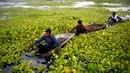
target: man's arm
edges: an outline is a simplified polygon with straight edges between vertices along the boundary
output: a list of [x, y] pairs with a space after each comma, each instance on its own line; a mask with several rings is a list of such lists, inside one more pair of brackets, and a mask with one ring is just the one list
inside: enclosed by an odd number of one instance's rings
[[34, 42], [33, 41], [33, 45], [32, 43], [28, 48], [29, 49], [35, 45], [35, 44], [39, 43], [45, 39], [45, 36], [43, 36], [37, 40]]
[[83, 26], [83, 27], [86, 31], [87, 33], [89, 31], [88, 27], [84, 25]]
[[121, 20], [123, 19], [119, 16], [116, 17]]
[[46, 35], [45, 37], [45, 35], [43, 36], [37, 40], [36, 39], [35, 44], [39, 43], [44, 40], [45, 40]]
[[71, 32], [78, 26], [77, 24], [76, 26], [74, 26], [71, 30]]

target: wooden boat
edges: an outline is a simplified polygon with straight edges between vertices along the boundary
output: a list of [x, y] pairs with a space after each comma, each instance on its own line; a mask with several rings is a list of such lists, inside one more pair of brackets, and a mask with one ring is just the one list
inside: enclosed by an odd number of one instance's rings
[[[61, 47], [62, 46], [68, 41], [76, 34], [74, 33], [65, 33], [63, 34], [58, 34], [54, 37], [61, 43]], [[42, 53], [37, 53], [37, 55], [41, 55], [45, 57], [50, 55], [52, 51], [53, 50], [57, 48], [55, 48], [49, 51], [50, 52]]]
[[[62, 34], [58, 34], [54, 37], [61, 43], [61, 47], [62, 46], [68, 41], [76, 34], [74, 33], [64, 33]], [[89, 32], [96, 31], [97, 30], [104, 29], [106, 26], [103, 24], [92, 24], [87, 26], [89, 30]], [[51, 55], [52, 50], [57, 49], [55, 48], [45, 53], [36, 53], [36, 55], [40, 55], [44, 57]], [[35, 53], [37, 51], [36, 49]]]
[[89, 30], [89, 32], [95, 31], [106, 28], [106, 25], [104, 24], [92, 24], [87, 26]]
[[[52, 53], [52, 50], [56, 49], [55, 48], [49, 51], [50, 52], [44, 53], [39, 53], [35, 55], [33, 55], [32, 57], [31, 52], [34, 52], [34, 53], [38, 50], [32, 50], [32, 51], [28, 53], [25, 53], [27, 54], [22, 56], [22, 58], [25, 60], [23, 61], [29, 62], [27, 61], [33, 60], [34, 64], [33, 62], [33, 65], [43, 65], [42, 61], [43, 62], [47, 63], [45, 62], [49, 61], [50, 57]], [[61, 47], [62, 46], [67, 42], [74, 36], [75, 36], [75, 33], [65, 33], [61, 34], [58, 34], [54, 37], [61, 43]], [[95, 31], [100, 29], [104, 29], [105, 27], [105, 25], [103, 24], [94, 24], [86, 26], [89, 28], [89, 32]], [[38, 62], [37, 64], [37, 60], [41, 63], [39, 64]], [[40, 57], [42, 58], [39, 58]]]
[[[62, 34], [59, 34], [54, 37], [61, 43], [61, 47], [62, 46], [68, 41], [76, 34], [74, 33], [66, 33]], [[101, 29], [105, 29], [103, 28], [107, 27], [103, 24], [92, 24], [87, 26], [89, 30], [89, 32], [96, 31]], [[50, 55], [50, 54], [52, 50], [49, 51], [49, 52], [42, 54], [39, 55], [46, 56]], [[53, 48], [53, 50], [54, 50], [54, 49]]]
[[68, 41], [76, 34], [74, 33], [67, 33], [63, 34], [59, 34], [54, 37], [61, 43], [61, 47], [62, 46]]

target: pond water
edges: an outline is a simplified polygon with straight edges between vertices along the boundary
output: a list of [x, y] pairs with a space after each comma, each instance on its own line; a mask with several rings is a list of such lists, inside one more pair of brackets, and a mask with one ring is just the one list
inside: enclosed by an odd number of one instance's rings
[[[27, 55], [23, 55], [22, 54], [21, 59], [22, 57], [25, 62], [28, 62], [32, 60], [34, 62], [30, 65], [33, 66], [42, 66], [47, 67], [48, 64], [47, 63], [45, 59], [46, 58], [44, 58], [41, 56], [32, 56], [28, 54]], [[11, 72], [11, 70], [13, 66], [14, 65], [11, 65], [7, 66], [5, 69], [4, 67], [4, 71], [3, 69], [4, 73], [8, 73], [10, 70]], [[38, 73], [38, 72], [37, 71], [37, 73]]]
[[33, 64], [32, 62], [31, 66], [44, 66], [45, 68], [46, 64], [41, 64], [46, 62], [46, 60], [41, 56], [31, 56], [23, 55], [22, 58], [23, 58], [25, 62], [29, 62], [29, 61], [33, 60]]
[[2, 16], [1, 15], [0, 20], [3, 20], [7, 18], [7, 16]]
[[89, 5], [94, 5], [95, 3], [91, 1], [87, 2], [85, 1], [83, 2], [77, 2], [74, 4], [72, 5], [75, 7], [85, 7]]
[[0, 20], [3, 20], [9, 17], [6, 16], [9, 14], [11, 14], [11, 12], [7, 12], [2, 15], [4, 16], [0, 16]]
[[91, 6], [89, 5], [94, 5], [96, 3], [89, 1], [90, 2], [83, 1], [85, 2], [78, 2], [74, 3], [70, 6], [56, 6], [56, 8], [74, 8], [83, 7], [87, 8]]
[[[28, 4], [24, 2], [17, 3], [9, 2], [0, 2], [0, 7], [1, 9], [6, 8], [19, 7], [26, 8], [30, 8], [43, 9], [50, 9], [52, 7], [50, 6], [29, 6], [24, 4]], [[73, 4], [71, 5], [73, 6], [55, 6], [58, 8], [71, 8], [84, 7], [91, 5], [94, 5], [96, 3], [89, 1], [91, 2], [87, 2], [85, 1], [83, 2], [77, 2]]]
[[122, 4], [118, 4], [110, 3], [100, 3], [103, 5], [114, 6], [122, 6]]
[[8, 67], [4, 68], [3, 72], [6, 73], [8, 73], [10, 70], [11, 72], [11, 70], [13, 66], [6, 66]]
[[[130, 13], [130, 6], [124, 7], [123, 8], [122, 4], [107, 3], [96, 3], [92, 1], [85, 1], [79, 2], [75, 2], [71, 5], [67, 6], [29, 6], [25, 4], [29, 4], [27, 2], [23, 2], [23, 0], [15, 1], [17, 0], [8, 0], [4, 1], [5, 0], [1, 1], [0, 2], [0, 9], [11, 8], [20, 8], [18, 7], [25, 8], [31, 8], [43, 10], [50, 10], [54, 8], [75, 8], [82, 7], [87, 8], [92, 6], [90, 5], [97, 5], [95, 4], [100, 5], [115, 6], [121, 6], [119, 7], [101, 7], [110, 11], [129, 11]], [[7, 16], [5, 15], [1, 16], [0, 15], [0, 20], [3, 20], [7, 18]], [[51, 1], [58, 2], [68, 2], [65, 0], [53, 0]], [[38, 0], [34, 0], [32, 1], [36, 1]]]
[[105, 8], [111, 11], [130, 11], [130, 7], [118, 7], [114, 8]]
[[[12, 0], [12, 3], [11, 1], [7, 2], [8, 1], [4, 2], [0, 1], [0, 9], [9, 8], [14, 8], [18, 7], [27, 8], [33, 8], [43, 10], [50, 10], [55, 7], [51, 6], [30, 6], [26, 5], [27, 3], [22, 1], [22, 0], [21, 1], [20, 3], [20, 1]], [[70, 6], [54, 6], [57, 8], [72, 8], [85, 7], [86, 8], [87, 7], [91, 7], [91, 5], [94, 5], [99, 4], [91, 1], [83, 1], [81, 2], [75, 2]], [[114, 7], [116, 8], [112, 7], [103, 7], [106, 9], [112, 11], [126, 11], [130, 10], [130, 7], [122, 7], [122, 4], [107, 3], [98, 3], [101, 5], [116, 6], [121, 6], [119, 7]], [[67, 2], [64, 0], [52, 0], [55, 2]], [[0, 17], [0, 20], [4, 19], [6, 17], [4, 16], [2, 17]]]

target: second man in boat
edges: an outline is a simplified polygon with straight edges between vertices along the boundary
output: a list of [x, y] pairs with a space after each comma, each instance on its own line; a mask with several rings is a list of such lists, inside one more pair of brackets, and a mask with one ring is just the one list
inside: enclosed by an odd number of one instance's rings
[[84, 25], [82, 24], [82, 20], [78, 20], [78, 24], [72, 28], [73, 29], [69, 32], [72, 32], [75, 28], [76, 30], [76, 34], [74, 35], [79, 35], [81, 33], [88, 33], [89, 29]]

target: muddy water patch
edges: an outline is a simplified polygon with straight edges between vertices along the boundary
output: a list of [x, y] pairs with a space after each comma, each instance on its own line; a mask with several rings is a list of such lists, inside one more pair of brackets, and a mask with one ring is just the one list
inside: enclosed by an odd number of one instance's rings
[[[45, 59], [41, 56], [32, 56], [22, 55], [21, 58], [25, 61], [23, 62], [29, 63], [31, 60], [32, 62], [30, 65], [30, 67], [34, 67], [39, 66], [47, 67], [48, 65]], [[19, 63], [20, 64], [15, 64], [7, 65], [7, 66], [3, 68], [3, 72], [5, 73], [12, 72], [14, 66], [17, 66], [21, 64]], [[38, 73], [36, 69], [35, 72], [36, 73]]]
[[0, 2], [0, 6], [5, 5], [12, 5], [16, 3], [11, 2]]
[[0, 16], [0, 20], [2, 20], [9, 19], [8, 15], [13, 13], [10, 12], [6, 12], [4, 13]]
[[[15, 3], [11, 2], [0, 2], [0, 9], [9, 8], [21, 8], [19, 7], [24, 8], [30, 8], [44, 10], [52, 10], [54, 8], [77, 8], [82, 7], [86, 8], [91, 7], [98, 7], [106, 9], [112, 11], [129, 11], [130, 9], [130, 7], [122, 7], [122, 4], [107, 3], [96, 3], [92, 1], [83, 1], [79, 2], [75, 2], [68, 6], [68, 5], [63, 6], [65, 5], [61, 6], [48, 6], [50, 5], [46, 6], [42, 5], [44, 6], [32, 6], [26, 5], [29, 3], [22, 2], [18, 3], [14, 2]], [[62, 0], [51, 0], [54, 2], [66, 2], [68, 1]], [[5, 18], [6, 17], [2, 17], [1, 19]], [[5, 4], [10, 4], [8, 5], [7, 5]], [[12, 6], [8, 6], [10, 5], [11, 5]]]
[[3, 72], [6, 73], [8, 73], [10, 70], [11, 72], [11, 70], [13, 66], [6, 66], [8, 67], [4, 68]]
[[55, 2], [67, 2], [64, 0], [52, 0]]
[[0, 20], [5, 20], [3, 19], [9, 18], [8, 15], [13, 14], [22, 14], [22, 12], [18, 12], [14, 13], [10, 12], [6, 12], [4, 13], [0, 16]]
[[[92, 5], [96, 3], [90, 1], [90, 2], [85, 1], [83, 2], [77, 2], [73, 4], [70, 6], [29, 6], [24, 4], [28, 4], [26, 3], [11, 3], [7, 2], [3, 3], [3, 1], [1, 5], [3, 6], [0, 6], [0, 8], [13, 8], [11, 7], [16, 8], [20, 7], [25, 8], [29, 8], [42, 9], [40, 10], [46, 9], [44, 10], [48, 9], [46, 10], [50, 9], [49, 10], [53, 8], [53, 7], [60, 8], [72, 8], [85, 7], [89, 7], [87, 6]], [[4, 4], [10, 4], [14, 6], [7, 6]], [[64, 0], [62, 0], [62, 1], [63, 1]], [[4, 5], [5, 5], [5, 6], [4, 7]]]
[[115, 8], [104, 8], [110, 11], [130, 11], [130, 7], [119, 7]]
[[0, 19], [1, 20], [7, 19], [7, 16], [1, 16]]
[[112, 6], [122, 6], [122, 4], [118, 4], [110, 3], [101, 3], [101, 5], [105, 5]]
[[[20, 7], [27, 8], [35, 8], [40, 9], [49, 8], [50, 9], [54, 7], [55, 8], [74, 8], [83, 7], [87, 7], [91, 5], [94, 5], [95, 3], [91, 1], [88, 2], [86, 1], [82, 2], [76, 2], [68, 6], [69, 5], [65, 5], [61, 6], [63, 5], [59, 6], [49, 6], [51, 5], [45, 6], [34, 6], [24, 5]], [[64, 0], [63, 2], [65, 2]]]
[[25, 4], [27, 3], [22, 2], [18, 3], [12, 2], [0, 2], [0, 9], [9, 8], [11, 8], [14, 7], [12, 8], [16, 7], [20, 7], [24, 5]]
[[33, 66], [44, 66], [42, 65], [46, 66], [46, 64], [41, 64], [46, 61], [45, 60], [45, 59], [40, 56], [38, 57], [39, 56], [35, 57], [37, 56], [32, 57], [26, 56], [22, 56], [22, 57], [26, 63], [27, 62], [28, 62], [32, 60], [34, 62], [30, 65]]
[[91, 1], [89, 2], [83, 1], [85, 2], [77, 2], [74, 4], [72, 5], [75, 7], [83, 7], [91, 5], [94, 5], [95, 3]]
[[28, 6], [24, 5], [26, 6], [22, 6], [22, 8], [31, 8], [43, 10], [49, 10], [53, 9], [49, 6]]
[[74, 3], [70, 6], [56, 6], [56, 8], [76, 8], [83, 7], [87, 8], [91, 5], [94, 5], [95, 3], [91, 1], [86, 2], [88, 1], [85, 1], [81, 2], [76, 2]]
[[[0, 9], [11, 8], [21, 8], [19, 7], [24, 8], [32, 8], [39, 9], [44, 10], [42, 9], [49, 10], [52, 8], [49, 6], [29, 6], [24, 4], [28, 4], [23, 2], [19, 3], [14, 3], [4, 2], [0, 2], [3, 4], [0, 5]], [[9, 4], [13, 6], [6, 6], [6, 4]]]

